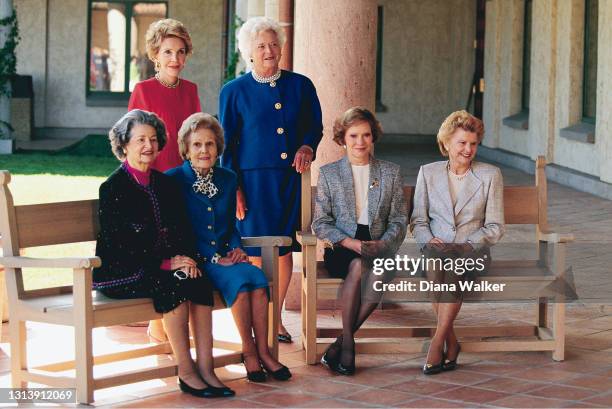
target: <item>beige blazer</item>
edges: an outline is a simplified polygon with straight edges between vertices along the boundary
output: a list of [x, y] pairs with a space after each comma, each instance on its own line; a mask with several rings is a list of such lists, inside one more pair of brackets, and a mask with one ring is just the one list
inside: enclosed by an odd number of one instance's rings
[[422, 166], [418, 175], [414, 198], [414, 204], [410, 228], [421, 248], [434, 237], [438, 237], [446, 243], [464, 243], [468, 242], [474, 245], [492, 245], [499, 241], [504, 231], [503, 181], [500, 169], [488, 164], [477, 162], [472, 162], [472, 170], [466, 177], [466, 184], [459, 193], [456, 204], [453, 208], [450, 194], [447, 167], [448, 161], [441, 161]]

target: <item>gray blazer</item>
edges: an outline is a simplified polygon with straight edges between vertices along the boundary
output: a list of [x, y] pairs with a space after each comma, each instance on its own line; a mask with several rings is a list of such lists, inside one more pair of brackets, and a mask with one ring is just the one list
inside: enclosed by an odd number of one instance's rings
[[[356, 204], [351, 165], [346, 156], [338, 161], [322, 166], [320, 170], [312, 228], [317, 237], [322, 240], [335, 244], [346, 238], [354, 238], [357, 230]], [[368, 217], [370, 234], [373, 240], [381, 240], [387, 243], [389, 251], [397, 252], [405, 237], [407, 230], [408, 216], [399, 166], [389, 162], [377, 160], [372, 157], [370, 161], [369, 187], [368, 194]]]
[[456, 205], [453, 210], [449, 187], [447, 168], [447, 161], [441, 161], [422, 166], [418, 175], [414, 198], [414, 206], [411, 218], [411, 230], [421, 248], [434, 237], [438, 237], [446, 243], [462, 243], [469, 242], [475, 245], [492, 245], [499, 241], [504, 232], [503, 181], [499, 168], [488, 164], [477, 162], [472, 162], [472, 172], [468, 173], [466, 184], [459, 194]]

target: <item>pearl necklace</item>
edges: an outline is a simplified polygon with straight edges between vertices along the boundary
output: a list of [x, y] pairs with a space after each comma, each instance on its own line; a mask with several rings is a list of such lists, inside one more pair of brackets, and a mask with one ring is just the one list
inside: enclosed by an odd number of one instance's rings
[[467, 175], [471, 170], [471, 165], [464, 174], [460, 175], [458, 175], [451, 170], [450, 167], [450, 161], [447, 165], [447, 169], [448, 173], [454, 177], [457, 181], [462, 181]]
[[269, 77], [265, 77], [259, 76], [253, 69], [251, 72], [252, 76], [256, 82], [261, 83], [270, 83], [276, 81], [280, 78], [282, 70], [281, 72], [280, 68], [276, 73]]
[[162, 85], [167, 88], [172, 89], [173, 89], [177, 88], [180, 83], [180, 78], [177, 79], [176, 83], [172, 84], [170, 84], [161, 79], [159, 73], [156, 73], [155, 76], [156, 80]]

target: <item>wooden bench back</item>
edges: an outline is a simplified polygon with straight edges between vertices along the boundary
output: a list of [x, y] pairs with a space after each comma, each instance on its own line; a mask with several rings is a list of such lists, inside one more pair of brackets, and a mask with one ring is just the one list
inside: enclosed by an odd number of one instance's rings
[[12, 195], [8, 186], [10, 175], [7, 171], [0, 171], [0, 228], [3, 238], [2, 242], [4, 255], [19, 255], [19, 249], [32, 247], [92, 241], [96, 240], [99, 229], [98, 212], [98, 199], [63, 202], [25, 205], [14, 206]]
[[[545, 174], [545, 160], [543, 156], [539, 156], [536, 162], [536, 176], [535, 185], [525, 186], [504, 186], [504, 212], [506, 224], [530, 224], [537, 225], [539, 231], [548, 231], [547, 218], [547, 207], [546, 196], [547, 186]], [[316, 186], [310, 186], [310, 171], [302, 174], [302, 231], [310, 231], [310, 226], [312, 222], [312, 215], [317, 190]], [[412, 212], [415, 186], [405, 185], [403, 189], [410, 215]]]
[[[0, 170], [0, 233], [2, 237], [2, 248], [4, 256], [20, 256], [20, 249], [42, 246], [95, 241], [99, 230], [98, 213], [98, 199], [76, 201], [15, 206], [11, 192], [8, 185], [11, 179], [9, 171]], [[9, 286], [8, 291], [16, 294], [20, 299], [26, 296], [32, 296], [41, 290], [25, 291], [21, 269], [14, 269], [15, 280], [6, 280]], [[56, 287], [58, 293], [69, 292], [69, 286]]]

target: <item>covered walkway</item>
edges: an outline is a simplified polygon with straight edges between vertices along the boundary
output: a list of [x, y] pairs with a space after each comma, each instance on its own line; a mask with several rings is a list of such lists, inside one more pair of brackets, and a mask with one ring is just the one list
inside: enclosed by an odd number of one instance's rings
[[[430, 377], [423, 376], [420, 369], [426, 353], [412, 354], [361, 355], [357, 357], [358, 372], [353, 378], [332, 375], [320, 365], [305, 366], [297, 335], [294, 345], [281, 345], [282, 361], [290, 366], [295, 376], [288, 384], [273, 381], [263, 384], [252, 384], [245, 380], [243, 366], [227, 367], [221, 374], [237, 392], [234, 399], [208, 401], [190, 397], [178, 391], [175, 378], [151, 381], [96, 392], [96, 407], [185, 407], [202, 406], [227, 407], [518, 407], [612, 407], [612, 301], [588, 302], [588, 293], [581, 293], [579, 287], [579, 296], [585, 299], [567, 306], [566, 362], [553, 362], [549, 353], [499, 353], [461, 354], [459, 370]], [[612, 231], [612, 202], [556, 184], [549, 183], [549, 223], [558, 231], [575, 234], [576, 240], [568, 254], [568, 265], [572, 266], [579, 285], [581, 276], [588, 281], [604, 278], [612, 262], [611, 242], [606, 233]], [[532, 304], [466, 304], [458, 319], [458, 325], [532, 322], [536, 313]], [[415, 183], [419, 165], [439, 159], [439, 154], [432, 146], [385, 143], [383, 139], [376, 152], [378, 157], [402, 164], [405, 183]], [[430, 306], [422, 304], [408, 304], [376, 311], [366, 325], [370, 326], [399, 324], [428, 325], [434, 322]], [[48, 343], [50, 330], [56, 336], [65, 338], [65, 342], [54, 342], [54, 359], [70, 351], [59, 346], [71, 344], [72, 334], [66, 328], [32, 324], [28, 328], [33, 364], [42, 364], [49, 355]], [[148, 342], [145, 327], [118, 327], [94, 331], [96, 353]], [[10, 371], [7, 326], [3, 326], [0, 356], [0, 387], [10, 387]], [[516, 170], [503, 167], [505, 184], [533, 184], [533, 176]], [[300, 326], [299, 312], [285, 312], [287, 327], [294, 334], [298, 334]], [[340, 321], [339, 311], [321, 312], [323, 323]], [[222, 328], [222, 337], [238, 337], [234, 328]], [[219, 311], [215, 317], [217, 322], [230, 317], [229, 311]], [[509, 234], [531, 234], [509, 226]], [[132, 365], [148, 365], [144, 359]]]

